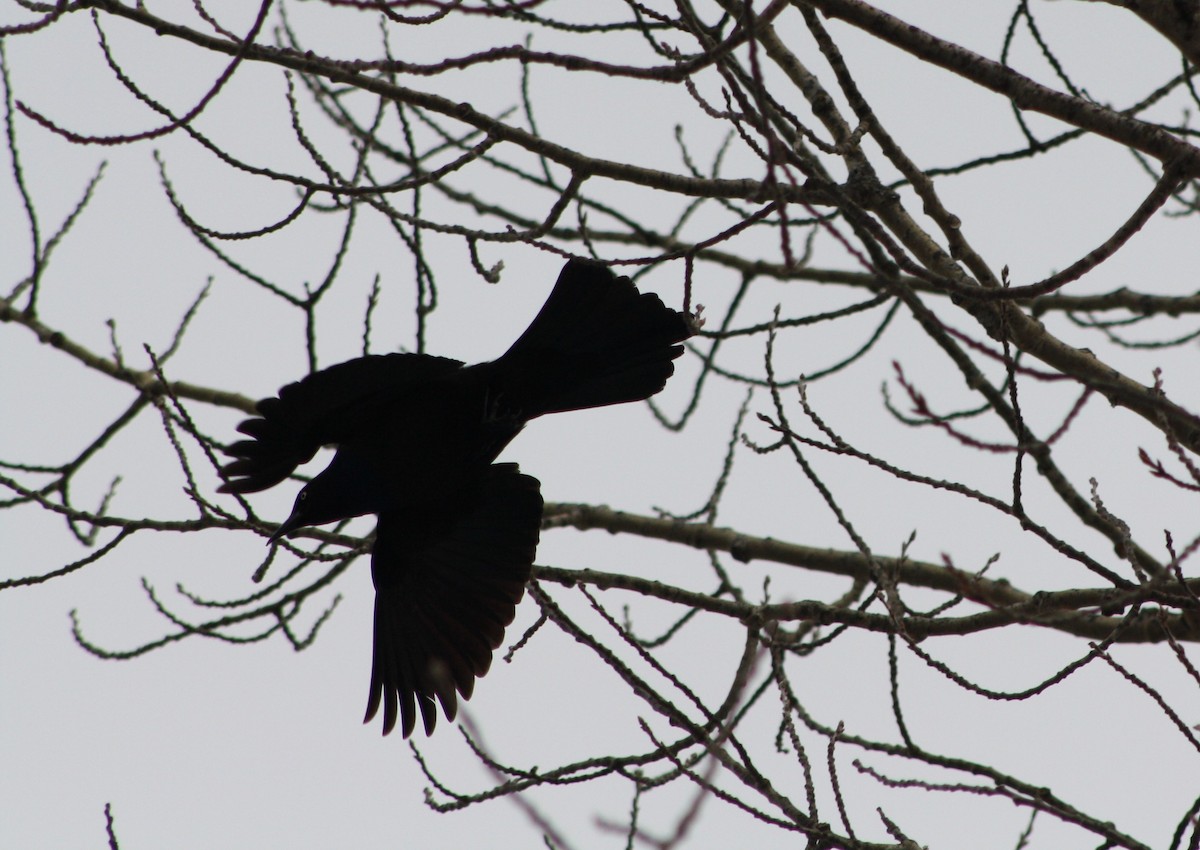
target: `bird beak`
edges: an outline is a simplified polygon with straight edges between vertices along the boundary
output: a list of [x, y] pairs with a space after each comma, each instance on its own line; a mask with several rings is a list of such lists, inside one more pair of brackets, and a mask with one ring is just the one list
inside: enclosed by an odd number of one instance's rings
[[279, 525], [275, 532], [268, 538], [268, 544], [271, 545], [277, 543], [282, 538], [306, 524], [294, 511], [290, 517]]

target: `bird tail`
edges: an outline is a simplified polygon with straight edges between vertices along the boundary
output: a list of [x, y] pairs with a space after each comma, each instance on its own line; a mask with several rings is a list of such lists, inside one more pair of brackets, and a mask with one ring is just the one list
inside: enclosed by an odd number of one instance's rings
[[601, 263], [573, 259], [567, 263], [546, 303], [525, 332], [494, 365], [500, 375], [500, 387], [529, 419], [543, 414], [603, 406], [646, 399], [661, 390], [675, 369], [673, 361], [683, 353], [681, 342], [693, 334], [692, 323], [685, 314], [665, 306], [655, 293], [639, 293], [628, 277], [618, 277]]

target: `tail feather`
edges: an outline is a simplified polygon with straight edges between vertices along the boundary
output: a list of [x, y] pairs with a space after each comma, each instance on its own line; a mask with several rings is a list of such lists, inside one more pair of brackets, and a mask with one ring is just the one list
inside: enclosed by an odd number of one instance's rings
[[673, 361], [683, 353], [680, 343], [693, 333], [686, 315], [665, 306], [656, 294], [638, 292], [628, 277], [617, 277], [604, 264], [573, 259], [567, 263], [547, 301], [530, 326], [495, 364], [504, 378], [503, 390], [523, 408], [526, 417], [646, 399], [661, 390], [675, 369]]

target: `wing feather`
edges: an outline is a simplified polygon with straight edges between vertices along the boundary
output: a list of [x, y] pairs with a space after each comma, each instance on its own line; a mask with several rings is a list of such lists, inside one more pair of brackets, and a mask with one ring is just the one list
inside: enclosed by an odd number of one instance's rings
[[427, 735], [435, 728], [438, 703], [448, 720], [456, 717], [458, 696], [470, 698], [476, 678], [485, 674], [521, 599], [531, 571], [540, 532], [542, 501], [537, 480], [520, 472], [515, 464], [496, 464], [484, 469], [476, 481], [448, 501], [380, 515], [372, 557], [372, 573], [376, 589], [373, 666], [365, 722], [370, 721], [382, 706], [384, 735], [399, 722], [405, 738], [415, 729], [417, 709]]
[[244, 420], [236, 430], [252, 439], [235, 442], [224, 450], [232, 459], [220, 469], [224, 480], [219, 492], [248, 493], [270, 488], [291, 474], [295, 468], [311, 459], [321, 446], [343, 442], [377, 406], [392, 400], [409, 386], [443, 376], [461, 368], [461, 361], [421, 354], [397, 353], [362, 357], [329, 367], [281, 388], [277, 396], [261, 400], [257, 405], [258, 417]]

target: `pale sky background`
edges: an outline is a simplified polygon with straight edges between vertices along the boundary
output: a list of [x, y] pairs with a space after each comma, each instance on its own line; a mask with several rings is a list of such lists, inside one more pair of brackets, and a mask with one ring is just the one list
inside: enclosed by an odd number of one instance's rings
[[[341, 603], [312, 648], [297, 654], [280, 638], [244, 647], [193, 638], [128, 662], [101, 662], [74, 645], [67, 613], [75, 608], [88, 638], [117, 651], [157, 638], [166, 626], [143, 595], [143, 577], [168, 605], [195, 616], [174, 586], [221, 599], [244, 594], [266, 550], [256, 535], [215, 531], [189, 535], [143, 533], [98, 564], [48, 585], [0, 592], [0, 849], [105, 847], [103, 805], [112, 802], [121, 848], [542, 847], [526, 816], [508, 800], [440, 816], [422, 803], [423, 778], [404, 740], [359, 724], [368, 689], [372, 592], [365, 559], [336, 584]], [[190, 212], [218, 230], [252, 229], [279, 218], [294, 203], [291, 189], [232, 173], [183, 135], [117, 149], [78, 148], [19, 117], [16, 124], [25, 177], [47, 235], [68, 212], [101, 159], [109, 162], [94, 202], [55, 255], [40, 298], [42, 321], [105, 354], [112, 317], [127, 361], [144, 366], [143, 342], [163, 350], [179, 317], [211, 276], [212, 290], [169, 369], [170, 377], [259, 397], [304, 374], [301, 319], [216, 262], [185, 233], [162, 194], [151, 152], [157, 148]], [[1196, 756], [1149, 700], [1097, 663], [1027, 705], [993, 704], [967, 695], [908, 656], [903, 681], [913, 733], [932, 748], [983, 760], [1052, 789], [1154, 846], [1163, 846], [1195, 793]], [[671, 436], [639, 404], [537, 421], [503, 455], [541, 480], [546, 499], [604, 504], [637, 513], [695, 511], [713, 484], [743, 390], [713, 383], [693, 428]], [[980, 252], [1022, 285], [1064, 266], [1108, 236], [1152, 185], [1126, 150], [1093, 140], [1004, 171], [941, 181], [938, 190]], [[501, 761], [544, 768], [597, 752], [645, 748], [636, 718], [652, 715], [586, 650], [547, 627], [509, 665], [498, 659], [465, 708]], [[1004, 522], [933, 493], [922, 497], [858, 467], [816, 460], [875, 550], [892, 555], [915, 529], [914, 557], [976, 569], [1001, 550], [1006, 577], [1030, 587], [1095, 585], [1077, 570], [1046, 578], [1055, 560]], [[832, 24], [865, 93], [897, 140], [925, 168], [1020, 145], [1008, 104]], [[74, 456], [134, 397], [9, 323], [0, 332], [0, 460], [53, 464]], [[707, 163], [720, 140], [679, 89], [641, 86], [628, 98], [609, 79], [536, 68], [532, 91], [543, 135], [594, 154], [680, 172], [672, 125], [685, 123], [696, 158]], [[930, 475], [951, 474], [1003, 494], [1009, 463], [980, 464], [936, 435], [891, 426], [878, 396], [895, 357], [932, 387], [950, 374], [909, 321], [900, 321], [884, 346], [845, 375], [810, 388], [813, 402], [847, 437]], [[524, 328], [552, 286], [560, 261], [525, 246], [482, 246], [484, 263], [505, 262], [502, 285], [489, 287], [470, 273], [461, 240], [431, 238], [442, 282], [428, 350], [469, 361], [496, 357]], [[5, 41], [15, 95], [83, 134], [127, 133], [161, 123], [111, 79], [87, 14], [75, 14], [44, 32]], [[1130, 16], [1100, 3], [1034, 3], [1064, 60], [1097, 98], [1123, 106], [1178, 70], [1178, 55]], [[359, 354], [365, 296], [376, 273], [385, 286], [372, 337], [376, 352], [413, 344], [411, 264], [379, 221], [364, 215], [336, 297], [321, 309], [320, 348], [324, 366]], [[1061, 463], [1081, 481], [1096, 476], [1107, 505], [1140, 532], [1193, 537], [1195, 506], [1143, 473], [1124, 434], [1141, 423], [1094, 400]], [[931, 847], [1012, 848], [1029, 814], [1006, 802], [883, 790], [844, 764], [842, 779], [859, 837], [885, 841], [875, 806]], [[850, 548], [820, 499], [784, 459], [741, 450], [719, 524], [803, 544]], [[77, 504], [94, 507], [115, 473], [124, 477], [111, 510], [121, 516], [194, 517], [156, 415], [145, 414], [73, 483]], [[860, 634], [793, 673], [811, 709], [857, 733], [895, 738], [886, 700], [886, 641]], [[279, 69], [245, 67], [197, 125], [244, 159], [285, 170], [308, 167], [288, 128]], [[929, 643], [938, 657], [990, 688], [1021, 689], [1086, 651], [1083, 641], [1032, 628]], [[545, 532], [537, 563], [633, 572], [696, 588], [710, 584], [704, 554], [602, 532]], [[1158, 221], [1076, 290], [1192, 293], [1199, 250], [1192, 219]], [[129, 74], [180, 109], [206, 88], [221, 65], [199, 52], [106, 18], [105, 31]], [[537, 791], [531, 796], [575, 847], [624, 847], [624, 837], [596, 825], [628, 817], [629, 783], [611, 781]], [[293, 292], [326, 274], [338, 232], [318, 219], [229, 251]], [[86, 554], [54, 517], [28, 509], [0, 512], [0, 578], [45, 573]], [[995, 58], [1011, 6], [926, 1], [880, 4], [935, 32]], [[742, 647], [738, 629], [707, 622], [665, 655], [709, 698], [717, 699]], [[709, 802], [692, 847], [784, 847], [797, 840]], [[6, 159], [0, 186], [0, 284], [6, 292], [29, 271], [27, 227]], [[429, 739], [413, 737], [439, 777], [461, 791], [478, 791], [492, 782], [449, 723]], [[841, 325], [788, 336], [779, 353], [789, 377], [827, 367], [861, 344]], [[778, 302], [786, 315], [805, 315], [858, 297], [826, 287], [759, 285], [736, 324], [764, 321]], [[1200, 721], [1196, 689], [1157, 647], [1120, 647], [1116, 656], [1152, 680], [1191, 725]], [[1174, 353], [1109, 353], [1115, 364], [1143, 383], [1160, 362], [1178, 402], [1199, 410], [1193, 345]], [[497, 110], [517, 102], [517, 69], [507, 65], [438, 82]], [[738, 567], [796, 598], [830, 599], [846, 582], [757, 563]], [[374, 19], [363, 14], [360, 28], [307, 28], [319, 53], [376, 52]], [[482, 34], [446, 28], [393, 48], [407, 59], [466, 52]], [[694, 789], [677, 783], [643, 799], [644, 826], [665, 831]], [[736, 280], [702, 265], [696, 295], [719, 318]], [[1033, 846], [1070, 848], [1097, 844], [1042, 818]], [[691, 358], [659, 399], [670, 414], [683, 408], [698, 367]], [[189, 404], [205, 431], [228, 439], [241, 414]], [[251, 499], [262, 517], [283, 519], [296, 491], [292, 484]], [[682, 265], [672, 263], [641, 284], [680, 304]], [[761, 371], [763, 339], [730, 345], [726, 365]], [[770, 753], [778, 708], [766, 698], [759, 713], [757, 752]], [[784, 757], [765, 760], [800, 798], [802, 773]], [[1036, 79], [1051, 79], [1024, 39], [1015, 64]], [[537, 615], [527, 599], [507, 637], [513, 642]], [[1047, 322], [1074, 345], [1092, 339], [1057, 317]], [[734, 158], [725, 176], [761, 176], [750, 160]], [[1077, 530], [1069, 538], [1112, 560], [1096, 536]], [[854, 269], [852, 261], [826, 245], [821, 264]], [[301, 22], [323, 10], [294, 2], [287, 9]], [[331, 141], [312, 109], [308, 130]], [[0, 23], [24, 19], [6, 2]], [[534, 47], [553, 48], [553, 36], [539, 31]], [[952, 382], [944, 404], [965, 396]], [[873, 761], [890, 774], [908, 765]], [[638, 624], [654, 632], [654, 608]]]

